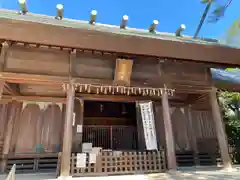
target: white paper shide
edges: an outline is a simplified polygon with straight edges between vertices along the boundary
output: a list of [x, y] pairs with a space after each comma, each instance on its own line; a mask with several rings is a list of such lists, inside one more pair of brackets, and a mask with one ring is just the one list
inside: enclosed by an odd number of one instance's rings
[[139, 103], [141, 114], [143, 127], [145, 140], [147, 150], [157, 150], [157, 145], [156, 134], [155, 123], [153, 111], [153, 105], [151, 101], [149, 103], [149, 101], [147, 102], [141, 102]]

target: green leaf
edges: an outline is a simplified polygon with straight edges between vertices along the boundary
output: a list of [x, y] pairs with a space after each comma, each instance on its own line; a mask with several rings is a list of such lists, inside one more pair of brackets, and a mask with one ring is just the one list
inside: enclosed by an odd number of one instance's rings
[[201, 0], [201, 3], [206, 4], [211, 2], [211, 0]]

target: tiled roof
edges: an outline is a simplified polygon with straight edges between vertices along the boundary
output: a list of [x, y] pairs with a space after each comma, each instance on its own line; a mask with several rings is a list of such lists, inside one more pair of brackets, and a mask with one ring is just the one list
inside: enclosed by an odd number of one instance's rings
[[113, 33], [122, 35], [135, 36], [150, 38], [166, 40], [173, 41], [181, 41], [187, 43], [195, 43], [200, 44], [226, 46], [225, 44], [219, 42], [219, 41], [212, 39], [193, 39], [192, 37], [188, 36], [176, 37], [174, 33], [165, 33], [163, 32], [149, 33], [148, 30], [139, 29], [131, 28], [124, 29], [120, 29], [119, 26], [109, 25], [97, 23], [94, 25], [89, 24], [87, 21], [76, 20], [64, 18], [62, 20], [58, 20], [51, 16], [28, 13], [25, 15], [21, 15], [17, 13], [17, 11], [8, 10], [4, 9], [0, 9], [0, 18], [18, 20], [32, 22], [52, 25], [73, 28], [75, 28], [91, 30], [103, 32]]

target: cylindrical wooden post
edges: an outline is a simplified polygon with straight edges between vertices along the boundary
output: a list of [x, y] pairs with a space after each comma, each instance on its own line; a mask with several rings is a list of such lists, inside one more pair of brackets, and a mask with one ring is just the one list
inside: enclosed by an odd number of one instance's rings
[[70, 83], [67, 89], [67, 99], [66, 110], [64, 127], [63, 142], [62, 152], [61, 157], [61, 167], [60, 176], [65, 177], [70, 175], [70, 161], [72, 145], [72, 132], [73, 116], [74, 100], [75, 92], [74, 85]]
[[172, 128], [172, 124], [170, 115], [170, 111], [168, 99], [168, 95], [166, 91], [164, 91], [162, 95], [162, 103], [164, 127], [165, 131], [166, 147], [166, 152], [168, 165], [168, 169], [171, 170], [175, 170], [177, 166], [176, 163], [175, 147], [174, 142], [173, 132]]
[[210, 103], [211, 103], [213, 119], [215, 124], [217, 137], [219, 145], [221, 155], [223, 163], [224, 168], [231, 168], [231, 159], [228, 152], [228, 147], [227, 134], [226, 136], [223, 120], [221, 114], [221, 113], [217, 98], [216, 90], [214, 87], [213, 89], [210, 93]]
[[81, 132], [79, 132], [79, 142], [81, 153], [82, 151], [82, 142], [83, 132], [83, 128], [84, 114], [84, 101], [82, 98], [80, 101], [80, 122], [79, 123], [81, 124], [79, 124], [82, 129], [81, 128]]

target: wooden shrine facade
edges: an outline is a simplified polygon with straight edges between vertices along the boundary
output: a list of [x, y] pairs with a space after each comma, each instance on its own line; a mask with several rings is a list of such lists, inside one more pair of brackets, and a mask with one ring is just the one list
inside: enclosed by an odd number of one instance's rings
[[[201, 160], [200, 156], [204, 154], [208, 156], [220, 153], [224, 167], [231, 167], [231, 161], [229, 155], [225, 132], [216, 95], [216, 89], [209, 70], [212, 67], [226, 67], [239, 64], [236, 56], [240, 54], [239, 50], [214, 46], [209, 47], [202, 45], [185, 44], [195, 50], [189, 55], [187, 51], [177, 52], [177, 45], [186, 50], [185, 45], [178, 42], [172, 43], [164, 40], [152, 40], [157, 44], [162, 47], [166, 41], [168, 48], [159, 50], [150, 50], [150, 39], [145, 38], [138, 39], [139, 47], [133, 45], [128, 52], [125, 43], [132, 42], [131, 38], [115, 36], [108, 34], [108, 41], [104, 42], [103, 33], [84, 30], [87, 35], [95, 34], [98, 39], [94, 45], [91, 38], [81, 44], [82, 33], [80, 40], [77, 33], [81, 30], [34, 23], [17, 21], [18, 27], [27, 26], [25, 33], [30, 32], [26, 36], [13, 33], [14, 29], [9, 26], [2, 26], [11, 23], [7, 20], [0, 20], [2, 29], [0, 33], [1, 46], [0, 67], [0, 94], [1, 98], [0, 113], [0, 143], [1, 167], [4, 172], [12, 160], [24, 159], [33, 163], [33, 169], [43, 168], [47, 158], [51, 158], [51, 162], [55, 162], [60, 151], [60, 176], [71, 176], [75, 170], [79, 173], [84, 173], [71, 164], [71, 160], [77, 158], [71, 153], [78, 151], [83, 139], [87, 139], [83, 133], [76, 133], [78, 124], [84, 128], [88, 127], [83, 121], [90, 122], [89, 118], [84, 117], [84, 105], [86, 101], [100, 101], [134, 103], [136, 107], [136, 118], [137, 122], [141, 121], [138, 102], [143, 101], [153, 101], [155, 122], [159, 152], [153, 152], [146, 156], [142, 129], [136, 125], [137, 133], [137, 147], [134, 152], [124, 152], [122, 158], [127, 162], [129, 158], [139, 161], [136, 167], [133, 163], [126, 168], [123, 163], [116, 172], [124, 173], [131, 167], [131, 172], [141, 171], [139, 157], [154, 159], [161, 156], [161, 168], [158, 161], [151, 161], [154, 167], [152, 172], [165, 170], [166, 164], [168, 169], [174, 169], [181, 164], [181, 159], [191, 156], [194, 165], [199, 165]], [[229, 63], [220, 55], [221, 49], [225, 52], [233, 52], [233, 56], [229, 59]], [[102, 158], [112, 157], [111, 162], [100, 161], [113, 166], [115, 159], [111, 153], [103, 152]], [[99, 173], [103, 169], [102, 173], [106, 173], [108, 167], [94, 167], [93, 171]], [[67, 30], [75, 33], [68, 33], [63, 39], [61, 32]], [[170, 55], [171, 44], [175, 47], [173, 55]], [[144, 172], [151, 172], [151, 169], [145, 168]], [[52, 34], [54, 30], [59, 31], [56, 35]], [[43, 30], [48, 26], [50, 31]], [[201, 51], [196, 50], [199, 45]], [[208, 50], [212, 48], [213, 54]], [[73, 36], [78, 39], [73, 41]], [[39, 31], [39, 37], [35, 35]], [[119, 49], [116, 48], [119, 41]], [[148, 46], [148, 49], [141, 48]]]

